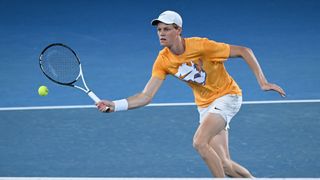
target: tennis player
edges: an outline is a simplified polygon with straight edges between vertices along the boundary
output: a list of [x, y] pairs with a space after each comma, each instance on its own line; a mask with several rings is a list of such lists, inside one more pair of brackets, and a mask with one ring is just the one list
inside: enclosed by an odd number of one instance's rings
[[142, 92], [128, 98], [114, 101], [104, 100], [100, 101], [96, 105], [99, 110], [103, 112], [114, 112], [137, 108], [149, 104], [165, 79], [167, 75], [172, 75], [185, 82], [192, 88], [200, 116], [200, 121], [199, 126], [194, 135], [193, 144], [194, 147], [206, 163], [212, 174], [216, 177], [223, 177], [227, 176], [234, 177], [251, 178], [253, 177], [247, 169], [230, 159], [228, 145], [228, 130], [229, 124], [232, 118], [239, 110], [242, 103], [242, 94], [241, 90], [233, 78], [229, 75], [224, 66], [224, 62], [229, 58], [241, 57], [247, 63], [253, 72], [262, 90], [267, 91], [275, 91], [284, 97], [285, 93], [283, 89], [277, 85], [268, 82], [252, 50], [246, 47], [232, 45], [213, 41], [206, 38], [184, 38], [181, 36], [182, 30], [182, 19], [180, 15], [173, 11], [166, 11], [160, 14], [158, 18], [153, 20], [151, 24], [156, 27], [160, 43], [164, 47], [159, 53], [157, 58], [154, 63], [151, 77]]

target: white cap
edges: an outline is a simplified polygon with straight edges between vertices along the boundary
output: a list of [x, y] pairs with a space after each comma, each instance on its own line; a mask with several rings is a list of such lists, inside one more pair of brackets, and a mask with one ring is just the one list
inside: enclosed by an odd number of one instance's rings
[[180, 27], [182, 27], [182, 20], [181, 16], [177, 13], [173, 11], [166, 11], [162, 13], [161, 13], [158, 18], [151, 21], [152, 26], [153, 25], [157, 25], [160, 22], [167, 24], [175, 24], [179, 26]]

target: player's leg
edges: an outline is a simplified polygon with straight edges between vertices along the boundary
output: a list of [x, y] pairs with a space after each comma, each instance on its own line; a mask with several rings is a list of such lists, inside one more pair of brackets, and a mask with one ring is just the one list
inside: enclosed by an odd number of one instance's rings
[[225, 128], [225, 124], [226, 124], [225, 120], [218, 114], [210, 113], [208, 113], [203, 119], [196, 132], [194, 136], [193, 143], [194, 148], [196, 149], [202, 158], [206, 163], [212, 173], [215, 177], [225, 177], [225, 175], [222, 164], [221, 160], [217, 153], [209, 144], [211, 139], [215, 136], [222, 130]]
[[230, 157], [228, 143], [228, 131], [226, 130], [222, 130], [220, 133], [213, 137], [210, 143], [211, 146], [219, 156], [221, 160], [225, 174], [228, 176], [232, 177], [245, 178], [253, 178], [253, 177], [247, 169], [233, 161]]

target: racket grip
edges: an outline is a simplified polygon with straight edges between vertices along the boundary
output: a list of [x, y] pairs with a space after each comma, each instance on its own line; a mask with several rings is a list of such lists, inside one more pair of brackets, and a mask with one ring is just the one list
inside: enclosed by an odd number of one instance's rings
[[100, 97], [99, 99], [92, 91], [90, 91], [87, 93], [90, 98], [96, 103], [98, 103], [100, 101]]

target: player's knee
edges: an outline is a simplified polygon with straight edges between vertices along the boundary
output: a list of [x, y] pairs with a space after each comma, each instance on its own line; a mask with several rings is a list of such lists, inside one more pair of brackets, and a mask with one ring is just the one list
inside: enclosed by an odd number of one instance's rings
[[193, 140], [193, 146], [201, 155], [205, 155], [204, 154], [206, 151], [209, 145], [208, 142], [202, 140], [202, 139], [197, 138]]

